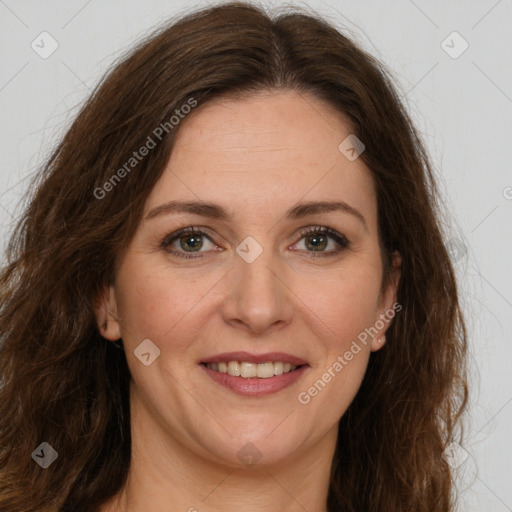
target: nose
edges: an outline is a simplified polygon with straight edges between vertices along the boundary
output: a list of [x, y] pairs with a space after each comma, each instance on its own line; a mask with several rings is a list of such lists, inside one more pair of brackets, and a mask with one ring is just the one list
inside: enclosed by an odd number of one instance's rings
[[234, 266], [227, 276], [228, 282], [226, 290], [226, 297], [223, 303], [223, 315], [226, 322], [238, 328], [242, 328], [254, 334], [263, 334], [285, 326], [290, 323], [293, 309], [293, 294], [287, 282], [285, 273], [277, 260], [273, 255], [271, 250], [263, 250], [262, 254], [255, 260], [249, 263], [237, 255], [235, 257]]

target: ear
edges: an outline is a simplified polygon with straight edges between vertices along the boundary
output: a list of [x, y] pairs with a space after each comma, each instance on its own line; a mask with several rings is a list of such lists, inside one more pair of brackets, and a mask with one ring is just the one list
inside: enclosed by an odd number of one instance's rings
[[94, 309], [98, 328], [103, 337], [111, 341], [115, 341], [121, 338], [121, 331], [117, 311], [117, 303], [115, 295], [115, 291], [113, 286], [105, 287], [95, 301], [95, 305]]
[[381, 294], [373, 329], [377, 331], [372, 340], [371, 347], [371, 351], [376, 351], [383, 347], [386, 341], [385, 333], [391, 324], [392, 320], [396, 314], [402, 309], [402, 305], [397, 302], [397, 292], [401, 274], [402, 259], [398, 251], [394, 251], [392, 258], [392, 266], [387, 287]]

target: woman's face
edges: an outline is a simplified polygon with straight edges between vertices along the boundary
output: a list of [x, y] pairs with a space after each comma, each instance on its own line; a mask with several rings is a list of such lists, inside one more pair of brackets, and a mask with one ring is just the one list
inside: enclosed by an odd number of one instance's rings
[[[142, 220], [121, 263], [115, 284], [106, 294], [98, 315], [100, 325], [109, 318], [102, 335], [113, 340], [122, 337], [132, 378], [131, 405], [137, 426], [144, 430], [144, 437], [217, 463], [240, 466], [250, 461], [262, 464], [287, 463], [309, 450], [333, 452], [338, 422], [357, 393], [366, 370], [371, 351], [381, 350], [395, 299], [396, 279], [381, 297], [382, 268], [377, 229], [377, 202], [370, 171], [341, 144], [352, 131], [342, 117], [316, 98], [288, 91], [256, 94], [246, 99], [220, 99], [197, 108], [182, 123], [167, 167], [148, 198]], [[303, 233], [313, 227], [329, 228], [333, 233]], [[338, 208], [320, 206], [325, 203], [338, 203]], [[186, 233], [193, 226], [197, 232]]]

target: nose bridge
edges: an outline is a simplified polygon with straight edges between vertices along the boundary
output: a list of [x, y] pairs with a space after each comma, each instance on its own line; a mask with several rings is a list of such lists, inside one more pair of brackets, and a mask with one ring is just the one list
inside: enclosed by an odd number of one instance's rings
[[[275, 302], [279, 293], [276, 272], [274, 268], [279, 265], [270, 245], [263, 247], [253, 237], [249, 237], [237, 247], [238, 260], [235, 263], [234, 276], [237, 281], [237, 292], [241, 298], [245, 295], [248, 298], [262, 302], [264, 298], [266, 303], [270, 306], [271, 302]], [[255, 297], [251, 297], [254, 293], [258, 293]]]
[[287, 288], [282, 281], [283, 273], [279, 271], [280, 266], [279, 261], [271, 247], [264, 247], [252, 237], [248, 237], [237, 247], [233, 270], [229, 273], [230, 287], [229, 295], [224, 304], [224, 313], [226, 321], [241, 321], [252, 330], [262, 332], [278, 322], [289, 322], [291, 311], [290, 297], [287, 296]]

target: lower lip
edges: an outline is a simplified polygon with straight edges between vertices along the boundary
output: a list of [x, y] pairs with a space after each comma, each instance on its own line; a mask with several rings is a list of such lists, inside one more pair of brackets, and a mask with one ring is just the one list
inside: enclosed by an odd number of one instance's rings
[[264, 379], [256, 378], [245, 378], [233, 376], [227, 373], [222, 373], [211, 369], [202, 363], [201, 366], [214, 381], [230, 389], [238, 394], [246, 396], [260, 396], [272, 394], [280, 391], [297, 381], [307, 369], [309, 365], [304, 365], [293, 371], [276, 376]]

